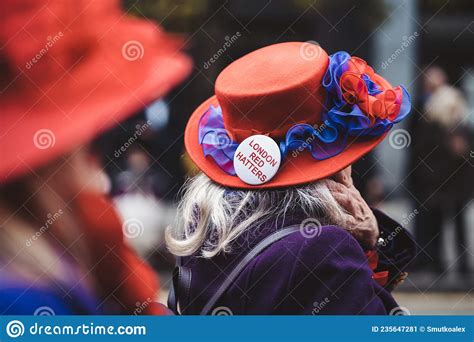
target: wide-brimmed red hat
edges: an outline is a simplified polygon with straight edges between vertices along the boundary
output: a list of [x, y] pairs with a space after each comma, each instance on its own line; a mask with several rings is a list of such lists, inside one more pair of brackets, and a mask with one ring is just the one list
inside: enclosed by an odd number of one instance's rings
[[232, 63], [220, 73], [215, 84], [215, 95], [200, 105], [190, 117], [185, 133], [185, 143], [187, 151], [200, 170], [217, 183], [231, 188], [276, 188], [311, 182], [330, 176], [353, 163], [371, 150], [381, 142], [393, 124], [404, 118], [410, 112], [410, 97], [402, 85], [394, 88], [361, 59], [344, 52], [338, 52], [330, 56], [319, 46], [310, 42], [288, 42], [265, 47], [248, 54]]
[[181, 40], [167, 34], [158, 26], [146, 20], [134, 18], [123, 13], [117, 0], [94, 1], [90, 0], [46, 0], [42, 1], [14, 0], [4, 0], [0, 6], [0, 127], [1, 145], [0, 182], [6, 182], [44, 164], [77, 146], [88, 141], [100, 132], [112, 126], [163, 95], [185, 78], [191, 70], [191, 60], [179, 51]]

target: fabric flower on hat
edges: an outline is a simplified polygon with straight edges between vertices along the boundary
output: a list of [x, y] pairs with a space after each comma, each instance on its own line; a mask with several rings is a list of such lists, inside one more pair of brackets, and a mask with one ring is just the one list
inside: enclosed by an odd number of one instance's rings
[[396, 123], [402, 120], [410, 111], [411, 107], [409, 94], [403, 86], [393, 88], [363, 60], [357, 57], [351, 57], [347, 52], [341, 51], [330, 56], [330, 62], [322, 83], [328, 94], [326, 115], [329, 121], [336, 124], [341, 132], [356, 136], [378, 136], [386, 132]]

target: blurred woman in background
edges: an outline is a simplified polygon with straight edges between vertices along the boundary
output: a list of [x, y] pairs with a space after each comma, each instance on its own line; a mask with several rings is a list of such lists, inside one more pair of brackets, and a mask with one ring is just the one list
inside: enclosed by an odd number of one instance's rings
[[156, 314], [165, 313], [164, 308], [155, 303], [159, 280], [146, 263], [137, 257], [124, 242], [123, 232], [134, 227], [123, 226], [106, 194], [109, 184], [98, 157], [90, 143], [93, 138], [163, 95], [185, 77], [191, 69], [191, 61], [178, 50], [179, 41], [169, 38], [158, 26], [124, 15], [117, 1], [15, 1], [3, 1], [0, 16], [0, 40], [2, 47], [0, 54], [0, 123], [1, 136], [0, 191], [0, 314], [7, 314]]
[[456, 243], [454, 247], [457, 257], [458, 272], [466, 276], [469, 272], [467, 242], [466, 208], [474, 196], [473, 168], [469, 161], [470, 155], [474, 148], [474, 132], [468, 121], [468, 107], [464, 96], [460, 90], [448, 84], [448, 79], [444, 70], [437, 66], [431, 66], [423, 76], [424, 98], [422, 117], [415, 122], [416, 126], [413, 142], [413, 155], [412, 159], [413, 183], [415, 194], [422, 207], [417, 218], [416, 231], [417, 240], [423, 249], [419, 256], [419, 270], [429, 271], [441, 274], [446, 270], [447, 266], [442, 256], [443, 246], [443, 227], [451, 220], [454, 225]]

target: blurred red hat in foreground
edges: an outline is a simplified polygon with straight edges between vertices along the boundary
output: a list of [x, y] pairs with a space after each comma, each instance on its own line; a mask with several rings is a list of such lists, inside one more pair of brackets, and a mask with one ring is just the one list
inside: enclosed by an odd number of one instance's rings
[[148, 21], [127, 16], [121, 9], [118, 0], [95, 1], [89, 0], [63, 1], [4, 0], [0, 6], [0, 142], [2, 161], [0, 165], [0, 184], [42, 165], [77, 146], [90, 140], [98, 133], [116, 124], [153, 100], [162, 96], [186, 77], [192, 68], [191, 60], [179, 51], [180, 40], [169, 36], [158, 26]]

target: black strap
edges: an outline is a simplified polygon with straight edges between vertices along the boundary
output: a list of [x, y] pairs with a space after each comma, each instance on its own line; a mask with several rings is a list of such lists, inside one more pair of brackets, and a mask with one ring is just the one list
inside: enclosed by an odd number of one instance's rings
[[[257, 244], [238, 264], [220, 286], [203, 308], [200, 313], [202, 315], [207, 315], [219, 299], [234, 281], [249, 262], [251, 261], [266, 248], [277, 241], [300, 229], [300, 225], [294, 225], [277, 231], [268, 236]], [[177, 265], [173, 274], [173, 279], [168, 299], [168, 306], [175, 314], [179, 314], [178, 307], [178, 298], [187, 302], [189, 295], [191, 283], [191, 271], [189, 268], [182, 265], [182, 258], [178, 256]]]
[[235, 280], [248, 263], [251, 261], [260, 253], [266, 248], [275, 242], [300, 229], [300, 225], [293, 226], [287, 227], [273, 233], [258, 243], [238, 264], [224, 281], [218, 289], [206, 304], [201, 311], [199, 315], [207, 315], [214, 306], [219, 299], [225, 292]]
[[183, 300], [187, 301], [189, 297], [192, 275], [190, 268], [186, 267], [182, 265], [182, 257], [177, 257], [176, 267], [173, 272], [172, 281], [168, 298], [168, 308], [176, 314], [180, 314], [178, 301], [177, 298], [179, 297]]

